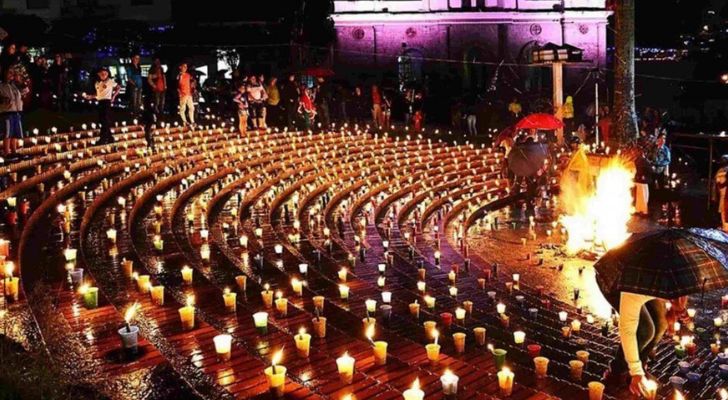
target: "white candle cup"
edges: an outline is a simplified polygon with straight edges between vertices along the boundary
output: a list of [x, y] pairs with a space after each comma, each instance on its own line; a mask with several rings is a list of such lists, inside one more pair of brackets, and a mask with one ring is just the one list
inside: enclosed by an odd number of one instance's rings
[[213, 340], [218, 359], [222, 362], [229, 361], [231, 357], [232, 340], [232, 336], [228, 334], [221, 334], [214, 337]]
[[120, 337], [123, 349], [131, 354], [136, 354], [138, 351], [138, 339], [139, 329], [137, 326], [131, 325], [128, 330], [127, 327], [123, 327], [118, 330], [118, 333]]

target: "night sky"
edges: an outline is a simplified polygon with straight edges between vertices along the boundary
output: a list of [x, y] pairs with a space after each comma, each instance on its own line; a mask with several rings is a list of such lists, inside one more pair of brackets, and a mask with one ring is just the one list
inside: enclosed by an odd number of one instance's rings
[[[636, 39], [638, 46], [656, 46], [673, 47], [678, 45], [681, 34], [693, 34], [699, 31], [707, 19], [709, 9], [716, 12], [714, 19], [728, 17], [728, 0], [662, 0], [658, 1], [636, 1]], [[659, 12], [655, 7], [659, 3]]]

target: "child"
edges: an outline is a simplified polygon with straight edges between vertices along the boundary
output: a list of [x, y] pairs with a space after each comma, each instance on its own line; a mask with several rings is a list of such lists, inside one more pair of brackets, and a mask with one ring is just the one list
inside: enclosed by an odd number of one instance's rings
[[248, 111], [249, 107], [248, 98], [247, 87], [245, 83], [239, 83], [238, 85], [237, 92], [232, 100], [238, 105], [239, 130], [242, 135], [246, 135], [247, 131], [248, 115]]
[[20, 90], [18, 86], [21, 82], [21, 76], [17, 74], [15, 68], [7, 68], [5, 71], [4, 83], [0, 83], [0, 130], [4, 135], [3, 143], [4, 147], [4, 156], [8, 158], [15, 158], [19, 140], [23, 138], [22, 119], [23, 102], [22, 98], [24, 94], [29, 89]]
[[100, 131], [100, 139], [98, 145], [113, 143], [114, 140], [111, 134], [111, 106], [121, 89], [120, 85], [110, 77], [109, 69], [102, 67], [97, 71], [98, 80], [95, 84], [95, 88], [96, 94], [92, 95], [84, 94], [84, 99], [94, 99], [98, 101], [99, 122], [101, 126]]

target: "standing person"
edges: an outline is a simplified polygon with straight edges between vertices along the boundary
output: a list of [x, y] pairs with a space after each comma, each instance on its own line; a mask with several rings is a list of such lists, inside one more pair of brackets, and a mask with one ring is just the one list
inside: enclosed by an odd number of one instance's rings
[[715, 178], [715, 189], [713, 192], [714, 199], [717, 203], [719, 212], [721, 216], [721, 228], [724, 232], [728, 232], [728, 155], [723, 155], [720, 160], [720, 167], [716, 173]]
[[600, 119], [598, 125], [600, 141], [606, 144], [610, 144], [611, 140], [611, 134], [612, 120], [610, 115], [609, 106], [604, 106], [599, 109], [600, 115]]
[[268, 96], [266, 104], [266, 126], [278, 126], [280, 123], [280, 110], [279, 105], [281, 101], [281, 97], [277, 82], [277, 78], [273, 75], [269, 81], [268, 85], [266, 85], [265, 90]]
[[242, 136], [246, 135], [248, 122], [249, 108], [247, 85], [242, 81], [237, 84], [237, 91], [233, 98], [233, 102], [237, 104], [237, 114], [238, 116], [239, 130]]
[[301, 95], [300, 98], [298, 112], [302, 114], [304, 121], [305, 130], [307, 131], [311, 129], [313, 121], [316, 115], [316, 110], [313, 102], [311, 98], [311, 94], [309, 90], [305, 85], [301, 85], [300, 90]]
[[179, 67], [180, 72], [177, 78], [178, 87], [177, 88], [179, 100], [179, 114], [182, 120], [183, 125], [186, 126], [189, 124], [194, 127], [195, 123], [195, 107], [192, 94], [193, 84], [193, 79], [191, 75], [188, 71], [188, 63], [182, 62]]
[[55, 54], [53, 63], [48, 71], [48, 78], [50, 85], [50, 91], [55, 97], [56, 102], [55, 107], [57, 111], [67, 111], [69, 104], [70, 82], [70, 75], [69, 68], [61, 54]]
[[142, 108], [143, 81], [141, 65], [141, 58], [140, 54], [134, 54], [131, 59], [131, 63], [127, 68], [127, 87], [129, 91], [131, 109], [133, 113], [138, 114]]
[[364, 125], [368, 112], [369, 108], [367, 104], [368, 102], [363, 94], [361, 86], [357, 85], [354, 90], [351, 100], [353, 117], [353, 123], [360, 126]]
[[281, 93], [281, 98], [285, 113], [286, 113], [286, 122], [288, 130], [294, 130], [296, 117], [298, 112], [300, 96], [299, 89], [296, 83], [296, 78], [294, 74], [289, 74], [288, 79], [284, 84]]
[[9, 68], [4, 71], [4, 82], [0, 84], [0, 130], [2, 130], [3, 137], [4, 157], [12, 159], [16, 158], [16, 153], [19, 140], [23, 138], [22, 121], [23, 102], [22, 98], [24, 94], [19, 81], [20, 77], [15, 72], [14, 68]]
[[671, 155], [670, 150], [666, 145], [666, 135], [662, 132], [657, 138], [648, 158], [652, 167], [652, 184], [655, 189], [661, 189], [667, 186], [666, 180], [669, 172], [668, 169], [671, 162]]
[[317, 92], [314, 100], [319, 120], [323, 129], [328, 129], [331, 123], [330, 108], [330, 104], [332, 104], [333, 98], [333, 90], [331, 84], [322, 77], [319, 77], [317, 81]]
[[414, 123], [413, 124], [415, 132], [420, 132], [424, 124], [424, 117], [425, 119], [424, 110], [424, 95], [420, 89], [414, 94], [414, 100], [412, 104], [413, 116]]
[[376, 129], [382, 129], [383, 124], [382, 111], [382, 98], [378, 85], [374, 84], [371, 89], [372, 103], [372, 114], [373, 124]]
[[48, 74], [47, 59], [40, 54], [28, 68], [34, 93], [32, 97], [32, 108], [41, 107], [50, 109], [52, 95], [50, 85], [48, 79]]
[[12, 66], [19, 63], [19, 57], [17, 53], [17, 49], [16, 44], [12, 43], [8, 43], [3, 49], [0, 55], [0, 72], [4, 75], [7, 70]]
[[160, 115], [164, 113], [166, 98], [167, 85], [166, 76], [159, 57], [155, 57], [151, 68], [148, 75], [148, 83], [152, 90], [153, 98], [153, 104], [156, 114]]
[[386, 129], [390, 126], [391, 122], [391, 108], [392, 104], [391, 100], [389, 96], [386, 92], [382, 92], [382, 126]]
[[250, 108], [250, 115], [254, 128], [259, 129], [265, 129], [266, 125], [264, 117], [265, 103], [268, 97], [265, 89], [256, 76], [252, 75], [249, 79], [249, 83], [247, 88], [248, 94], [248, 100]]
[[567, 96], [565, 101], [562, 107], [561, 114], [564, 123], [564, 127], [565, 135], [568, 136], [573, 133], [574, 127], [574, 118], [575, 114], [573, 98], [572, 96]]
[[103, 67], [98, 70], [97, 75], [98, 79], [95, 85], [95, 94], [89, 95], [84, 93], [84, 99], [91, 100], [97, 100], [98, 104], [100, 131], [100, 140], [96, 143], [101, 145], [106, 144], [113, 143], [114, 141], [110, 128], [111, 124], [111, 106], [121, 88], [119, 84], [110, 77], [109, 69]]

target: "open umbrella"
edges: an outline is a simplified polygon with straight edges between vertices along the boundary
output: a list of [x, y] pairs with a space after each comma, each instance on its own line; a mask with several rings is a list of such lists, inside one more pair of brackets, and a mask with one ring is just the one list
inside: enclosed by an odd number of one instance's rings
[[719, 230], [693, 228], [687, 229], [672, 228], [653, 231], [634, 235], [619, 247], [608, 251], [595, 265], [597, 283], [605, 296], [615, 295], [621, 292], [629, 292], [668, 299], [728, 287], [728, 235]]
[[535, 113], [527, 116], [521, 119], [515, 126], [517, 130], [524, 129], [530, 129], [553, 130], [565, 127], [564, 126], [563, 122], [557, 119], [554, 115], [543, 113]]
[[531, 176], [544, 166], [544, 161], [548, 155], [548, 145], [544, 143], [533, 143], [523, 143], [515, 144], [508, 155], [508, 167], [515, 175], [523, 177]]

